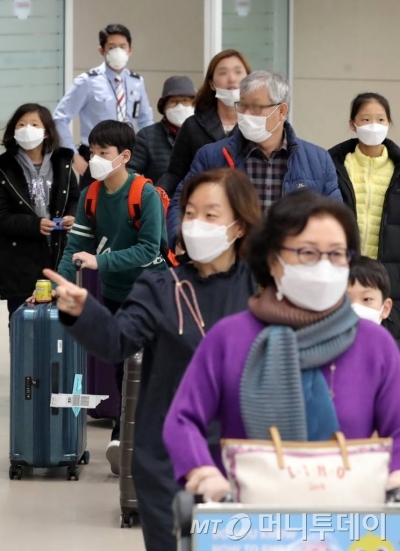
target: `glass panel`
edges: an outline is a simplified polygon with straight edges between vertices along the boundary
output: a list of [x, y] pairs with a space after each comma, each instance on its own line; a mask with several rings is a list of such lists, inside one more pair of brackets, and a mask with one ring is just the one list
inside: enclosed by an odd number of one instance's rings
[[222, 44], [224, 49], [233, 48], [244, 54], [249, 61], [253, 70], [268, 69], [273, 69], [288, 76], [289, 26], [289, 0], [223, 0]]
[[6, 122], [17, 107], [23, 103], [32, 102], [43, 104], [52, 111], [64, 94], [64, 0], [0, 0], [0, 125], [3, 129]]

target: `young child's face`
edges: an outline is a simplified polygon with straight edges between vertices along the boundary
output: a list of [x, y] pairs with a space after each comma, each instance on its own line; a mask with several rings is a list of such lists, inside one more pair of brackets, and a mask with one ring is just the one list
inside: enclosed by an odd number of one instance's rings
[[347, 293], [350, 297], [352, 304], [356, 304], [373, 309], [380, 312], [380, 319], [381, 321], [388, 318], [392, 308], [392, 300], [389, 298], [384, 301], [383, 300], [382, 292], [376, 288], [362, 286], [357, 280], [353, 285], [348, 285]]
[[112, 161], [114, 167], [114, 162], [115, 160], [115, 165], [119, 164], [124, 157], [124, 151], [121, 155], [118, 151], [117, 147], [113, 146], [102, 147], [93, 143], [90, 147], [90, 153], [91, 159], [95, 155], [108, 160]]

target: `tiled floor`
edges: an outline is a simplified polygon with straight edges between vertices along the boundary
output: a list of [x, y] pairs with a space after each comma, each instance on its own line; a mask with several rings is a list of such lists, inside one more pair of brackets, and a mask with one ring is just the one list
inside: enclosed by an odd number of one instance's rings
[[119, 524], [119, 493], [118, 478], [111, 475], [104, 453], [110, 434], [110, 426], [100, 421], [90, 421], [88, 429], [88, 448], [91, 454], [90, 465], [82, 467], [80, 481], [67, 482], [64, 471], [47, 473], [42, 471], [36, 471], [34, 475], [21, 480], [10, 481], [8, 476], [9, 430], [9, 357], [7, 319], [5, 302], [1, 300], [0, 305], [0, 549], [6, 551], [104, 551], [145, 551], [140, 529], [120, 529]]

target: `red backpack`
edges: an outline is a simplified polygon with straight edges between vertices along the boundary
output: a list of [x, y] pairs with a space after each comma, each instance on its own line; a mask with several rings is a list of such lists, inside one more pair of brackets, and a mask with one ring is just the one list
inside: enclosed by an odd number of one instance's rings
[[[143, 188], [147, 184], [153, 185], [158, 193], [164, 210], [165, 218], [166, 216], [170, 201], [168, 195], [162, 188], [155, 186], [152, 181], [138, 174], [131, 184], [128, 196], [128, 212], [133, 224], [139, 230], [140, 224]], [[84, 209], [86, 215], [90, 221], [95, 218], [99, 193], [102, 181], [94, 181], [89, 187], [85, 200]], [[167, 263], [171, 266], [175, 266], [179, 265], [174, 254], [168, 247], [160, 251]]]

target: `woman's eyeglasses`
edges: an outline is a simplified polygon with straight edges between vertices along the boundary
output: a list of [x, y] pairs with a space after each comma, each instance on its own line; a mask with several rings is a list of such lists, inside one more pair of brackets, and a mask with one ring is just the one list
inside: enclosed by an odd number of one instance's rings
[[308, 265], [314, 265], [318, 263], [323, 256], [327, 255], [332, 265], [343, 266], [348, 265], [354, 255], [354, 251], [344, 248], [339, 248], [329, 252], [321, 251], [314, 247], [291, 248], [287, 247], [281, 247], [281, 250], [284, 250], [296, 253], [300, 263]]

